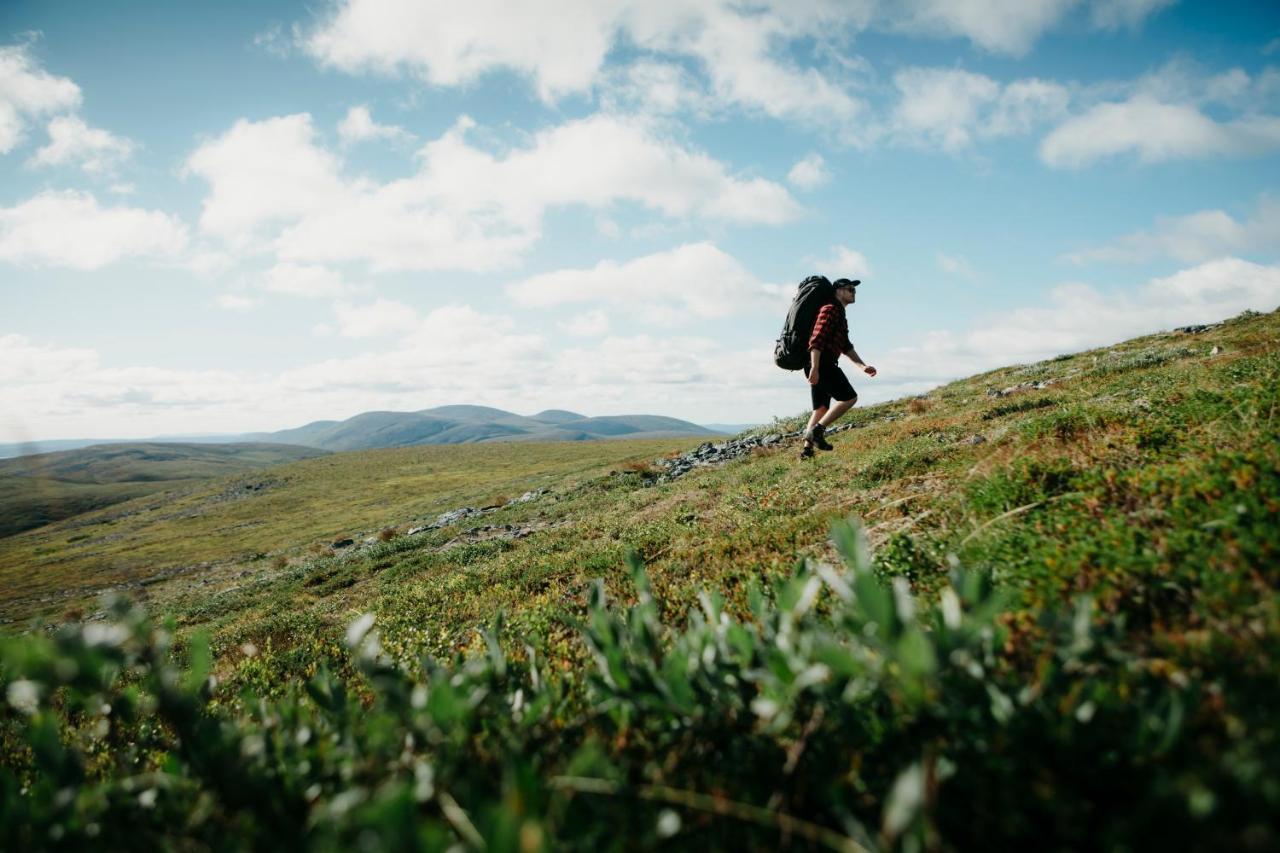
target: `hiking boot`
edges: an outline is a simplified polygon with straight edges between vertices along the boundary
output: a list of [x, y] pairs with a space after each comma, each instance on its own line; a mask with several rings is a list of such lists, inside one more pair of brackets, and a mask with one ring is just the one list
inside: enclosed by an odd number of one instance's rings
[[800, 453], [800, 460], [810, 459], [815, 456], [813, 445], [806, 440]]
[[821, 450], [826, 451], [834, 450], [834, 446], [825, 440], [825, 428], [820, 424], [816, 424], [810, 432], [809, 439], [815, 447]]

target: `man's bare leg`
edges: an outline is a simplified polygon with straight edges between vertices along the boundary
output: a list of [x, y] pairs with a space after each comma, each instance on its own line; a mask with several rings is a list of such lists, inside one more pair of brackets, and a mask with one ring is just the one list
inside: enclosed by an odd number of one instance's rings
[[[856, 397], [847, 401], [838, 401], [821, 415], [817, 412], [813, 413], [818, 416], [817, 423], [820, 423], [824, 429], [836, 421], [852, 408], [856, 402]], [[814, 420], [811, 418], [810, 429], [814, 424]]]
[[827, 406], [819, 409], [814, 410], [804, 431], [807, 433], [819, 422], [821, 418], [829, 412]]

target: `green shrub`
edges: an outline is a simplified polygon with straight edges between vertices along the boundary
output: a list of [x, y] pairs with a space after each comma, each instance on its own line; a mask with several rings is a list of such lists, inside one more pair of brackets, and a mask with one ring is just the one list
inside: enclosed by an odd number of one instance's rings
[[577, 633], [591, 664], [585, 671], [547, 669], [540, 649], [503, 635], [500, 619], [470, 655], [403, 666], [385, 655], [371, 614], [346, 631], [354, 669], [343, 678], [327, 667], [273, 698], [219, 697], [209, 645], [199, 637], [175, 651], [171, 626], [157, 626], [139, 609], [117, 601], [107, 621], [0, 640], [0, 681], [3, 685], [0, 844], [4, 849], [175, 848], [446, 849], [772, 848], [788, 840], [837, 849], [984, 849], [1038, 845], [1048, 836], [1061, 849], [1269, 847], [1280, 842], [1270, 818], [1280, 806], [1275, 725], [1245, 726], [1228, 708], [1238, 695], [1267, 709], [1280, 699], [1275, 683], [1248, 674], [1210, 684], [1126, 642], [1122, 624], [1098, 619], [1088, 599], [1042, 613], [1033, 629], [1016, 620], [985, 576], [952, 566], [951, 583], [933, 600], [912, 596], [904, 580], [878, 581], [858, 529], [841, 523], [833, 533], [847, 568], [814, 564], [769, 591], [749, 590], [749, 615], [734, 616], [717, 595], [704, 593], [682, 627], [664, 623], [638, 559], [632, 557], [635, 602], [627, 607], [610, 604], [599, 581]]

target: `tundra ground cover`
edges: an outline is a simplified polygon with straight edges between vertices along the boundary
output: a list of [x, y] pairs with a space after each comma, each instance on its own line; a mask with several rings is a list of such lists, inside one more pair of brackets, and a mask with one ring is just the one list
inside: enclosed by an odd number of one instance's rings
[[[155, 592], [150, 607], [173, 618], [168, 629], [125, 607], [104, 622], [4, 642], [4, 822], [12, 843], [125, 838], [160, 847], [181, 836], [196, 850], [236, 844], [398, 847], [593, 848], [641, 845], [951, 849], [990, 847], [1269, 849], [1279, 844], [1280, 601], [1276, 560], [1280, 544], [1280, 315], [1271, 314], [972, 377], [917, 399], [858, 410], [833, 453], [801, 466], [789, 450], [769, 450], [667, 483], [643, 463], [560, 481], [510, 479], [552, 494], [422, 534], [392, 536], [353, 554], [311, 553], [302, 539], [281, 548], [285, 566], [220, 593], [177, 582]], [[490, 535], [509, 526], [529, 532], [520, 538]]]

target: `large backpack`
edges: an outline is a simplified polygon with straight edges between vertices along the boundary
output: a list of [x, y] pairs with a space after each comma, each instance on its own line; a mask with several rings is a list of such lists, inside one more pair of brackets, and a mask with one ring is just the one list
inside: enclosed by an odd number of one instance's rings
[[835, 291], [830, 281], [822, 276], [809, 276], [801, 282], [789, 310], [780, 336], [775, 345], [775, 363], [782, 369], [791, 371], [803, 369], [809, 362], [808, 344], [818, 313], [823, 306], [836, 302]]

